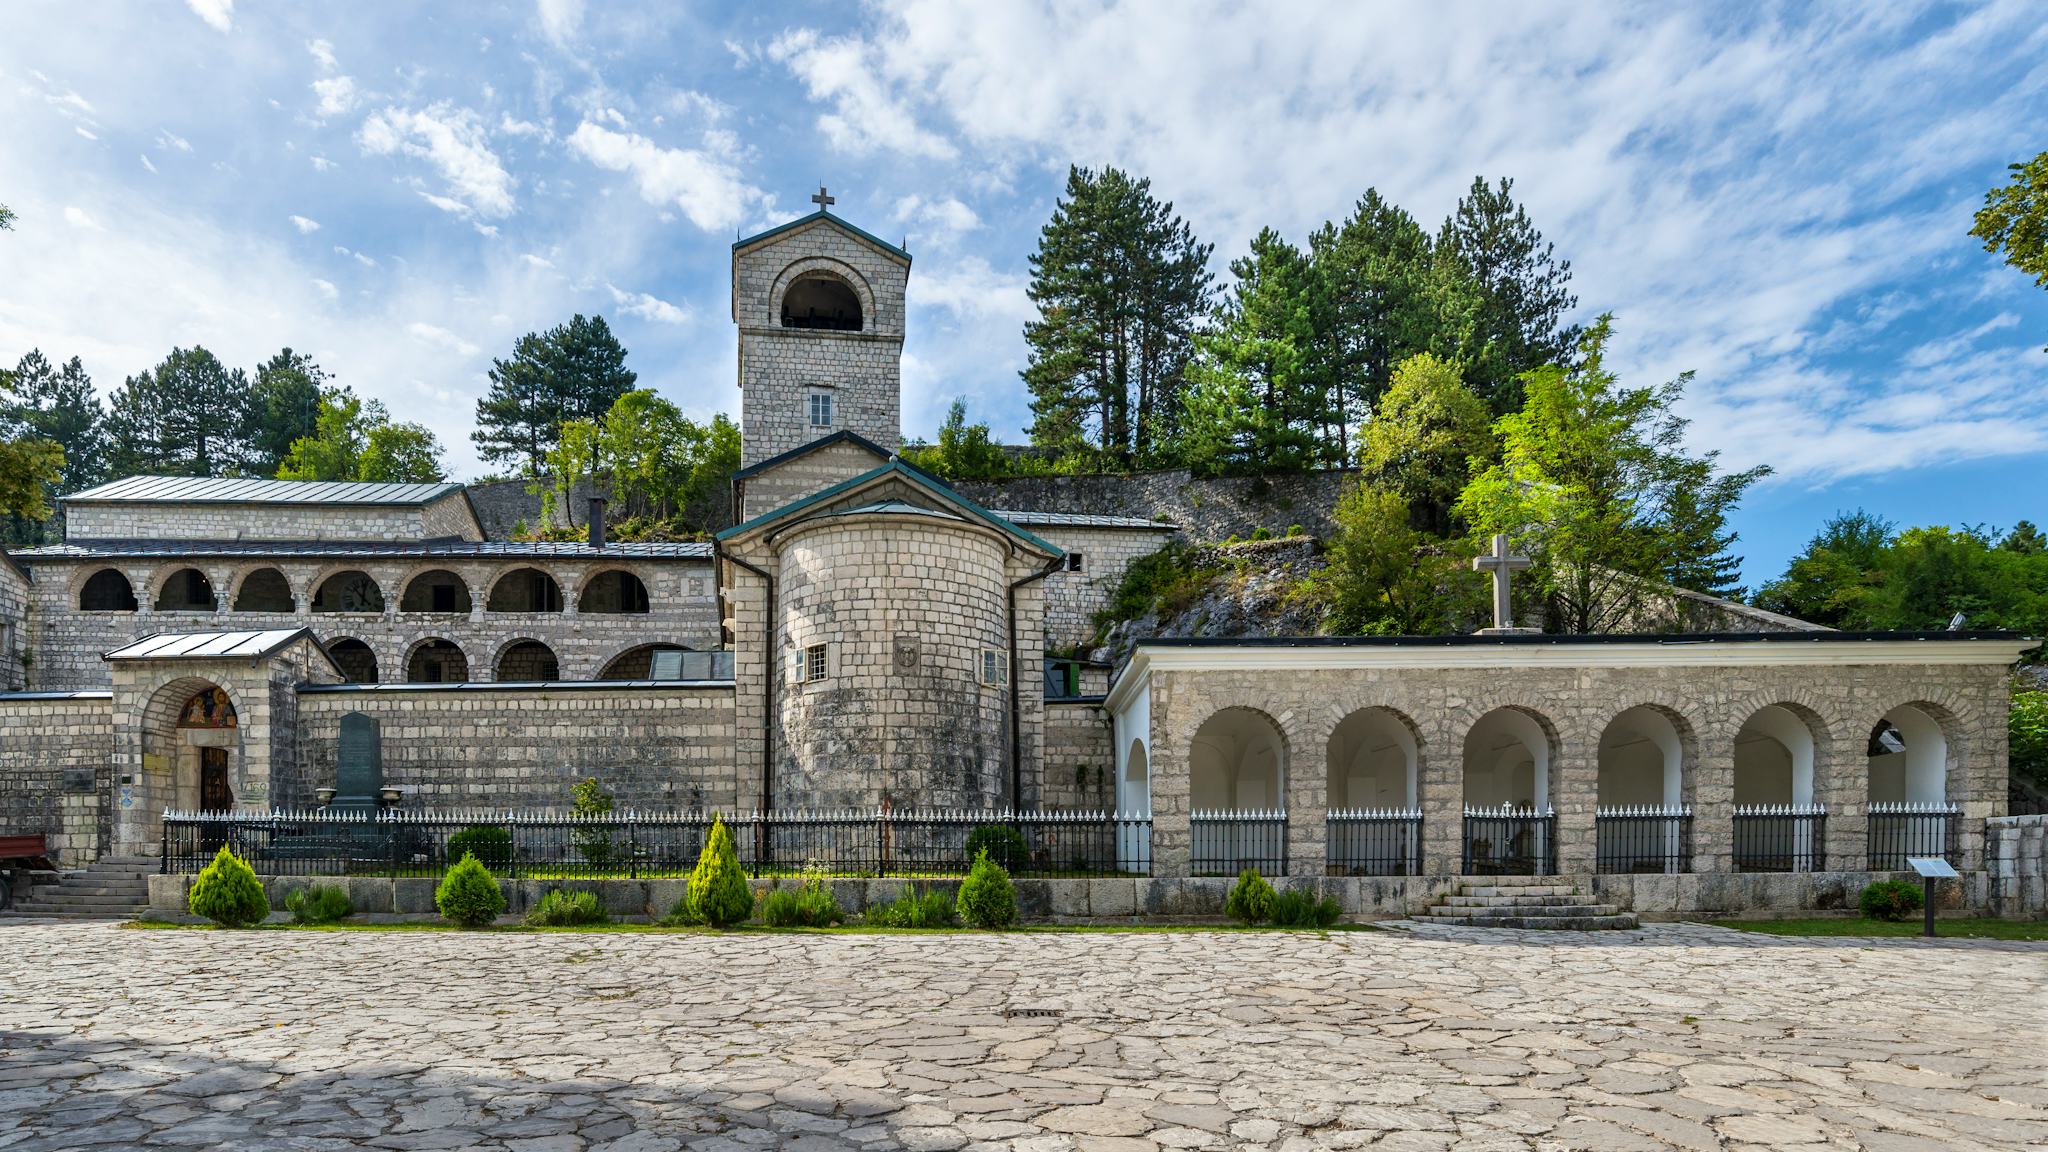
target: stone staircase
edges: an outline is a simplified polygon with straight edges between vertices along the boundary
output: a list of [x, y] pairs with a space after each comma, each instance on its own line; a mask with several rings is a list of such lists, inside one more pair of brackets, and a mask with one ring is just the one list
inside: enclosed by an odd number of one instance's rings
[[1639, 928], [1638, 918], [1614, 905], [1591, 903], [1569, 877], [1495, 876], [1462, 880], [1455, 894], [1426, 909], [1419, 923], [1473, 927], [1583, 931]]
[[21, 893], [5, 914], [20, 917], [53, 917], [130, 919], [144, 910], [148, 903], [148, 877], [159, 869], [158, 857], [105, 857], [87, 869], [62, 873], [55, 884], [38, 884]]

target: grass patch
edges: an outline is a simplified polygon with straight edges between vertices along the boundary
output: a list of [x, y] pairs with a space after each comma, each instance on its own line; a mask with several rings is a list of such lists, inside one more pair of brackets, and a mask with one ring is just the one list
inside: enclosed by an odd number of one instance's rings
[[[606, 933], [695, 935], [755, 934], [760, 935], [886, 935], [983, 934], [980, 930], [960, 927], [942, 928], [902, 928], [879, 925], [854, 924], [826, 928], [774, 927], [753, 923], [720, 931], [702, 926], [680, 926], [657, 923], [616, 923], [600, 925], [540, 927], [516, 923], [466, 930], [473, 933], [518, 934], [583, 934]], [[1306, 931], [1320, 934], [1385, 931], [1370, 923], [1342, 923], [1319, 929], [1297, 929], [1229, 924], [1194, 924], [1026, 925], [1009, 930], [1013, 932], [1052, 934], [1225, 933]], [[424, 920], [373, 923], [349, 922], [318, 925], [302, 925], [288, 922], [268, 923], [243, 930], [273, 932], [437, 932], [466, 931], [450, 923]], [[212, 930], [214, 925], [179, 923], [157, 920], [132, 920], [119, 925], [126, 930]]]
[[[1756, 920], [1725, 920], [1707, 921], [1715, 926], [1762, 934], [1814, 937], [1921, 937], [1924, 926], [1919, 917], [1893, 922], [1851, 917], [1835, 918], [1799, 918]], [[2048, 921], [2018, 921], [1989, 918], [1943, 918], [1937, 920], [1936, 933], [1938, 938], [2048, 941]]]

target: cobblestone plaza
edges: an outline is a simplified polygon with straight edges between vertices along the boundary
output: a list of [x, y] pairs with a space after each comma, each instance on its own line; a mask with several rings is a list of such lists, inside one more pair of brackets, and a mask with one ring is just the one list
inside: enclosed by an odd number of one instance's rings
[[1461, 1149], [2026, 1148], [2048, 1143], [2048, 946], [2000, 943], [1777, 939], [1683, 924], [1624, 934], [1163, 932], [818, 936], [147, 931], [84, 923], [9, 922], [0, 937], [0, 1148], [489, 1149], [648, 1152], [685, 1148], [1300, 1148]]

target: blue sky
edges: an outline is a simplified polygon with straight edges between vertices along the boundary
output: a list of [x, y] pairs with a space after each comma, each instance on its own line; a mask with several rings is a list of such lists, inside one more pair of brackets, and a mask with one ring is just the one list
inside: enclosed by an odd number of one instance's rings
[[311, 352], [343, 382], [439, 432], [458, 476], [479, 471], [466, 438], [491, 355], [578, 310], [607, 315], [644, 381], [701, 416], [738, 405], [727, 277], [732, 238], [804, 213], [819, 181], [831, 184], [841, 214], [915, 253], [906, 371], [905, 431], [928, 436], [955, 395], [1009, 438], [1029, 419], [1019, 382], [1028, 255], [1070, 163], [1120, 165], [1149, 176], [1227, 263], [1263, 224], [1299, 239], [1373, 185], [1433, 226], [1477, 173], [1512, 176], [1538, 224], [1572, 262], [1583, 313], [1618, 313], [1613, 361], [1631, 383], [1697, 371], [1687, 402], [1696, 447], [1779, 470], [1739, 516], [1751, 581], [1772, 576], [1829, 512], [1861, 505], [1906, 523], [2047, 521], [2048, 297], [1966, 236], [1973, 210], [2009, 164], [2048, 146], [2048, 27], [2037, 5], [1799, 7], [1737, 15], [1726, 6], [1260, 6], [1250, 11], [1185, 2], [1109, 5], [603, 5], [569, 0], [452, 6], [164, 3], [11, 5], [0, 56], [0, 196], [22, 219], [0, 242], [0, 357], [81, 355], [103, 389], [194, 341], [246, 366], [284, 345]]

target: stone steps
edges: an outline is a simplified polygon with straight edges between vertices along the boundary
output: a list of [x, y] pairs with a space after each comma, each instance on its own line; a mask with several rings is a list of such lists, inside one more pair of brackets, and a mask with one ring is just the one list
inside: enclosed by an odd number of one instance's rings
[[1594, 903], [1581, 893], [1576, 883], [1565, 877], [1521, 876], [1492, 876], [1460, 883], [1455, 891], [1414, 919], [1419, 923], [1465, 927], [1565, 931], [1627, 930], [1640, 927], [1636, 917], [1612, 904]]
[[109, 857], [94, 864], [91, 868], [61, 873], [53, 883], [37, 883], [22, 894], [6, 914], [23, 917], [130, 918], [142, 912], [148, 905], [148, 876], [157, 870], [158, 860], [146, 857]]

